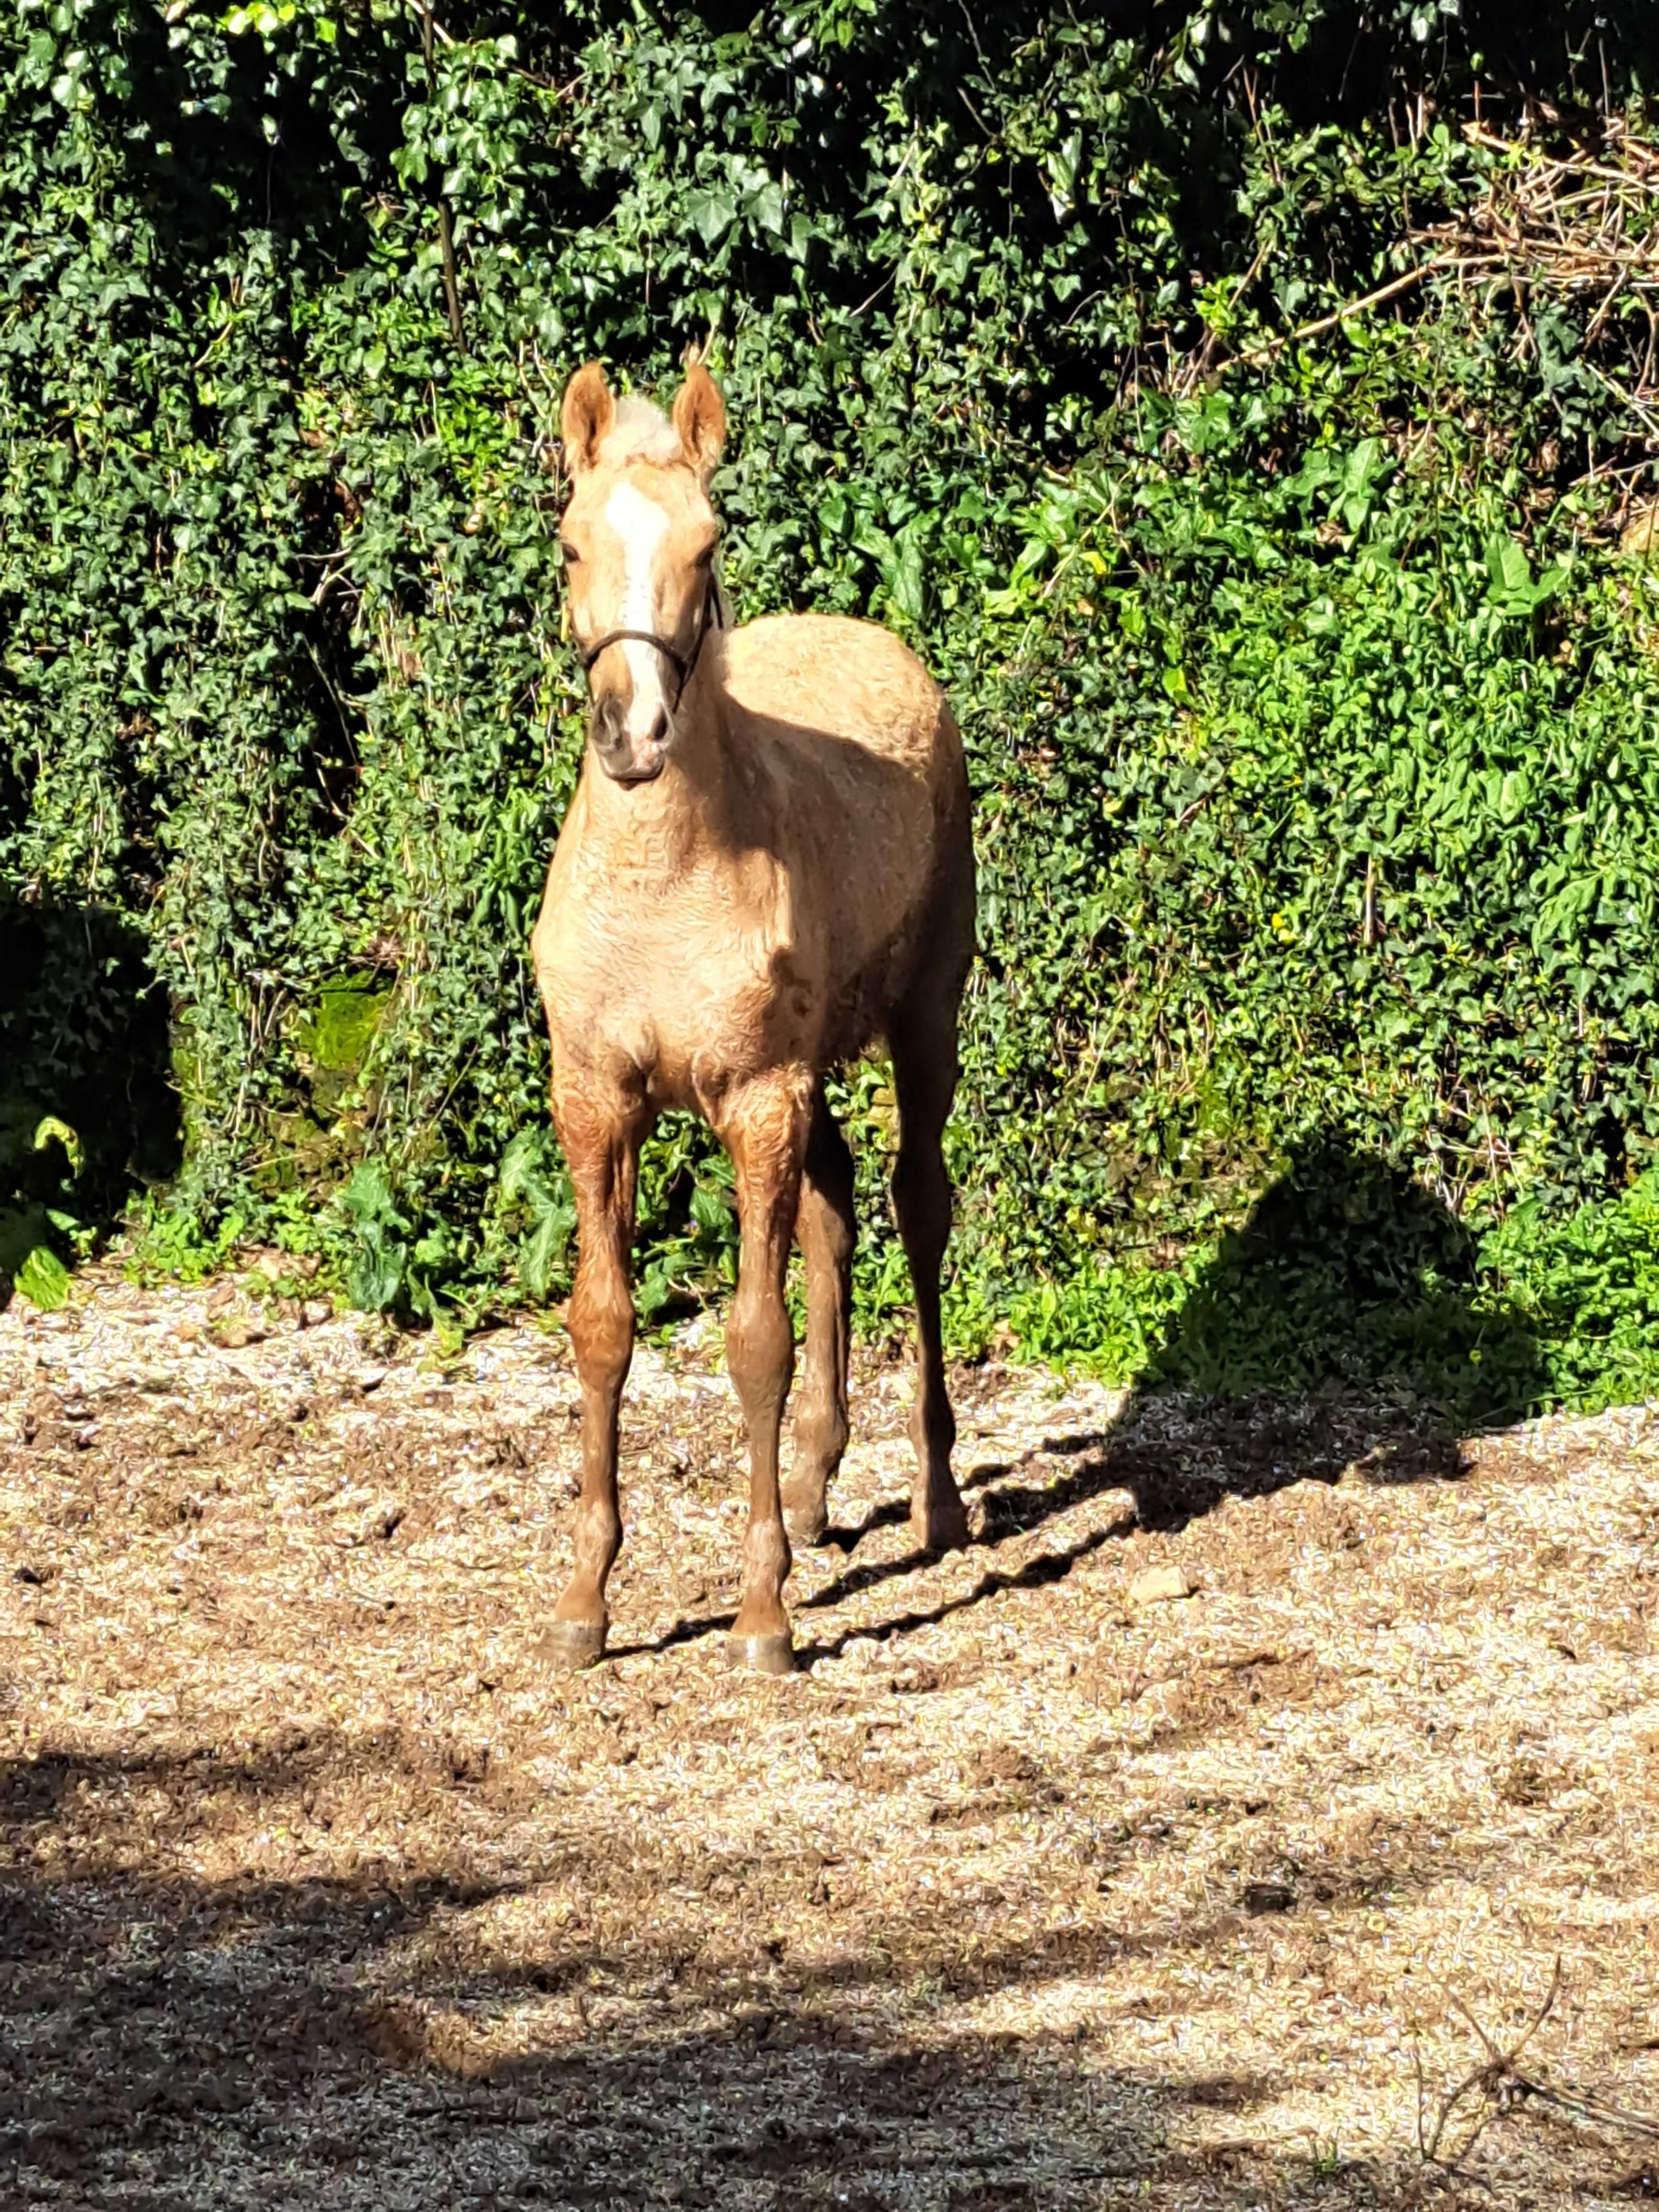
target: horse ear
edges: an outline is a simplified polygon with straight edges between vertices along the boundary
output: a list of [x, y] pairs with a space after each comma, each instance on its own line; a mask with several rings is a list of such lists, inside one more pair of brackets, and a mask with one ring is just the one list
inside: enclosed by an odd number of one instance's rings
[[686, 458], [702, 481], [706, 484], [718, 462], [725, 441], [726, 412], [720, 390], [700, 362], [694, 360], [689, 366], [686, 379], [672, 406], [672, 422]]
[[561, 433], [566, 465], [574, 477], [595, 466], [599, 447], [615, 422], [616, 405], [601, 364], [592, 361], [576, 372], [566, 389], [562, 406]]

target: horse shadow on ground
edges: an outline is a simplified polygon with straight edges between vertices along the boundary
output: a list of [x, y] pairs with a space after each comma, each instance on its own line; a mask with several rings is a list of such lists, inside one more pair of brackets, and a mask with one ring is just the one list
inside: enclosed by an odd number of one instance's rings
[[137, 1190], [175, 1174], [183, 1157], [179, 1102], [172, 1081], [168, 1006], [140, 933], [105, 908], [0, 896], [0, 1310], [9, 1301], [15, 1272], [40, 1245], [67, 1254], [65, 1224], [101, 1233], [118, 1219]]
[[[1194, 1281], [1115, 1418], [1101, 1430], [1054, 1435], [1019, 1463], [981, 1462], [960, 1472], [964, 1496], [979, 1498], [977, 1545], [989, 1548], [1111, 1492], [1125, 1492], [1128, 1510], [1115, 1520], [1009, 1570], [990, 1568], [969, 1592], [847, 1633], [885, 1636], [928, 1626], [1000, 1591], [1057, 1581], [1085, 1555], [1139, 1528], [1174, 1533], [1231, 1498], [1261, 1496], [1304, 1480], [1337, 1483], [1346, 1473], [1380, 1484], [1453, 1480], [1465, 1470], [1464, 1438], [1521, 1418], [1542, 1397], [1547, 1382], [1532, 1332], [1481, 1280], [1474, 1238], [1443, 1201], [1389, 1163], [1326, 1138], [1302, 1148]], [[884, 1583], [905, 1580], [926, 1563], [922, 1552], [862, 1565], [851, 1559], [868, 1534], [907, 1518], [907, 1505], [895, 1499], [829, 1538], [852, 1562], [796, 1608], [807, 1616]], [[960, 1398], [993, 1408], [996, 1385], [968, 1371], [957, 1378]], [[803, 1650], [804, 1662], [838, 1651], [846, 1636]], [[685, 1624], [665, 1641], [705, 1632], [709, 1623]]]
[[[227, 1838], [304, 1815], [308, 1789], [416, 1796], [428, 1786], [420, 1750], [348, 1739], [228, 1760], [206, 1747], [141, 1757], [70, 1753], [0, 1760], [0, 2146], [20, 2203], [338, 2205], [345, 2212], [512, 2203], [931, 2207], [1054, 2203], [1109, 2185], [1158, 2205], [1357, 2207], [1420, 2203], [1421, 2163], [1407, 2148], [1334, 2164], [1318, 2143], [1215, 2140], [1218, 2113], [1242, 2122], [1279, 2095], [1279, 2080], [1167, 2055], [1107, 2063], [1062, 2021], [1045, 2025], [1044, 1992], [1115, 1971], [1181, 1970], [1225, 1933], [1220, 1922], [1176, 1918], [1152, 1932], [1072, 1923], [964, 1951], [959, 1911], [939, 1897], [872, 1945], [786, 1948], [765, 1936], [772, 1911], [805, 1877], [789, 1849], [720, 1868], [740, 1888], [747, 1919], [702, 1895], [672, 1825], [621, 1853], [578, 1806], [559, 1835], [506, 1852], [459, 1850], [442, 1872], [199, 1876], [172, 1863], [172, 1844], [222, 1817]], [[1443, 1870], [1425, 1834], [1420, 1857], [1332, 1861], [1322, 1892], [1338, 1907], [1436, 1881]], [[574, 1910], [528, 1956], [501, 1945], [492, 1909], [553, 1882]], [[1152, 1849], [1179, 1863], [1202, 1813], [1111, 1844], [1106, 1863]], [[1022, 2026], [943, 2025], [939, 2003], [1006, 1999], [1025, 2008]], [[462, 1830], [480, 1818], [479, 1783], [450, 1783]], [[149, 1848], [133, 1864], [136, 1802]]]

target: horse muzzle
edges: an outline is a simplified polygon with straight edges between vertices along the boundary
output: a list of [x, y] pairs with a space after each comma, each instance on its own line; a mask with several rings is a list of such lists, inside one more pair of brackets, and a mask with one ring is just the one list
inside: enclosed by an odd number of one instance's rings
[[641, 738], [628, 730], [626, 709], [614, 695], [606, 695], [595, 702], [589, 720], [588, 738], [603, 770], [614, 781], [625, 785], [649, 782], [659, 775], [665, 763], [672, 727], [667, 712], [659, 708], [648, 732]]

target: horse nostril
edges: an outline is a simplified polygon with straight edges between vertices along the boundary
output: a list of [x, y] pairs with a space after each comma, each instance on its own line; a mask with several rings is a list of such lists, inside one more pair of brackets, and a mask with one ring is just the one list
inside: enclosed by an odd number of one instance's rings
[[647, 745], [661, 746], [666, 744], [669, 731], [669, 717], [665, 708], [659, 708], [653, 720], [647, 739]]
[[592, 742], [601, 753], [613, 753], [622, 743], [623, 736], [623, 714], [620, 702], [614, 695], [608, 694], [595, 703], [590, 719], [589, 733]]

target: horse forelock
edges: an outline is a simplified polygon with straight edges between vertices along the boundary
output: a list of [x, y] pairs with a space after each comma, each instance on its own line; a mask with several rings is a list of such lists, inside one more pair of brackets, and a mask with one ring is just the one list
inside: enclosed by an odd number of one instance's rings
[[650, 401], [631, 395], [617, 402], [614, 422], [599, 450], [598, 460], [600, 466], [619, 467], [632, 460], [641, 459], [666, 466], [684, 460], [681, 441], [671, 421]]

